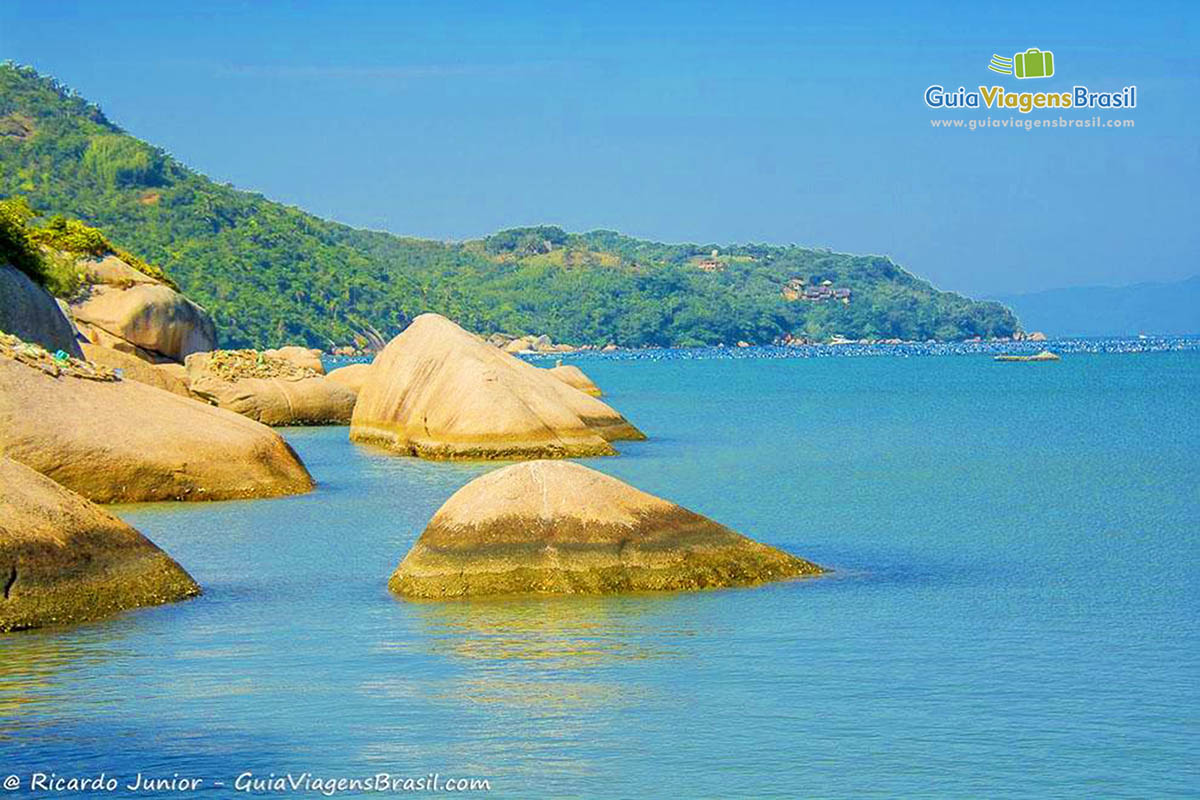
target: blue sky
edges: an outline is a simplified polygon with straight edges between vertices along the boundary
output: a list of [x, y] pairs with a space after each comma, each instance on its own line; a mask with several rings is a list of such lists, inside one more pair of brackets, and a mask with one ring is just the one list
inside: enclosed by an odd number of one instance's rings
[[[53, 75], [100, 104], [115, 122], [212, 177], [347, 223], [426, 237], [461, 240], [520, 224], [557, 223], [572, 231], [603, 227], [665, 241], [766, 241], [886, 254], [942, 287], [984, 296], [1062, 286], [1177, 279], [1199, 273], [1200, 235], [1194, 194], [1200, 178], [1200, 3], [1126, 3], [703, 3], [639, 2], [147, 3], [6, 0], [0, 7], [0, 55]], [[933, 117], [1018, 117], [1014, 112], [933, 112], [921, 98], [932, 82], [952, 88], [999, 84], [1010, 90], [1118, 89], [1138, 85], [1138, 109], [1104, 115], [1136, 120], [1134, 130], [934, 130]], [[1000, 77], [985, 69], [992, 53], [1011, 55], [1032, 46], [1055, 52], [1056, 77], [1034, 81]]]

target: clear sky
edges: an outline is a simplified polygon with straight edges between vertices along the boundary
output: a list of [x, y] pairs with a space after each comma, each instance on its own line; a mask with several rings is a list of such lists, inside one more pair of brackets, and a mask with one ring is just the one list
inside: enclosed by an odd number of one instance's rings
[[[1200, 2], [956, 3], [908, 2], [557, 2], [160, 2], [5, 0], [0, 5], [0, 57], [33, 65], [99, 103], [113, 121], [208, 175], [350, 224], [440, 239], [470, 238], [515, 225], [555, 222], [572, 231], [603, 227], [664, 241], [800, 243], [852, 252], [884, 253], [942, 287], [984, 296], [1061, 286], [1177, 279], [1200, 272], [1196, 193], [1200, 180]], [[922, 93], [933, 82], [951, 88], [998, 84], [1014, 91], [1138, 88], [1138, 108], [1103, 116], [1135, 119], [1134, 130], [932, 129], [931, 118], [1020, 118], [1011, 111], [935, 112], [925, 106]], [[1019, 80], [987, 71], [991, 54], [1011, 55], [1031, 47], [1054, 51], [1056, 75], [1043, 80]]]

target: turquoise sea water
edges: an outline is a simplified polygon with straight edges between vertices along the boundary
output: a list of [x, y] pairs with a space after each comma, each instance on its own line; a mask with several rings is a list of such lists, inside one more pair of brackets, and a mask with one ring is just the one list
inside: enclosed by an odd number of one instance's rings
[[351, 446], [342, 427], [285, 432], [321, 485], [312, 495], [268, 501], [120, 507], [117, 511], [176, 557], [206, 589], [204, 598], [73, 629], [0, 637], [0, 773], [56, 772], [60, 776], [188, 775], [232, 784], [239, 773], [312, 773], [323, 778], [391, 774], [488, 778], [497, 797], [1179, 797], [1200, 795], [1200, 352], [1068, 355], [1060, 364], [995, 364], [985, 354], [910, 358], [588, 360], [583, 364], [614, 404], [652, 437], [645, 443], [621, 443], [622, 456], [587, 463], [837, 571], [831, 577], [748, 589], [664, 595], [411, 604], [388, 596], [385, 581], [436, 508], [459, 486], [494, 465], [425, 463]]

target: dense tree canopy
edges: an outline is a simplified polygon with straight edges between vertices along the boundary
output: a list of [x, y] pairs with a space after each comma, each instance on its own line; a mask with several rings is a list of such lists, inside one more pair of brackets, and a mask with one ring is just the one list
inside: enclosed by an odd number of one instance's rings
[[[422, 311], [438, 311], [479, 332], [547, 333], [556, 341], [634, 346], [767, 342], [788, 334], [818, 338], [833, 336], [918, 339], [1009, 335], [1018, 327], [1015, 317], [1004, 307], [941, 292], [883, 257], [846, 255], [792, 246], [663, 244], [633, 239], [608, 230], [573, 235], [551, 225], [502, 231], [481, 241], [448, 244], [350, 228], [211, 180], [118, 129], [100, 110], [53, 80], [12, 64], [0, 67], [0, 197], [24, 196], [40, 214], [65, 217], [38, 225], [69, 235], [72, 219], [100, 228], [112, 243], [161, 268], [215, 316], [224, 346], [268, 346], [291, 341], [321, 347], [350, 343], [371, 327], [392, 334]], [[849, 302], [814, 302], [785, 298], [785, 286], [799, 279], [809, 286], [824, 282], [853, 291]]]

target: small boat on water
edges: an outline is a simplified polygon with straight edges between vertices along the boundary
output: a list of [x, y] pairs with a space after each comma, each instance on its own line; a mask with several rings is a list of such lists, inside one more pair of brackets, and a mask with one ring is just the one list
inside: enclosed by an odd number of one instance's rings
[[1057, 361], [1061, 360], [1060, 356], [1047, 350], [1043, 350], [1035, 355], [1022, 355], [1004, 354], [995, 356], [993, 360], [1003, 362], [1044, 362]]

